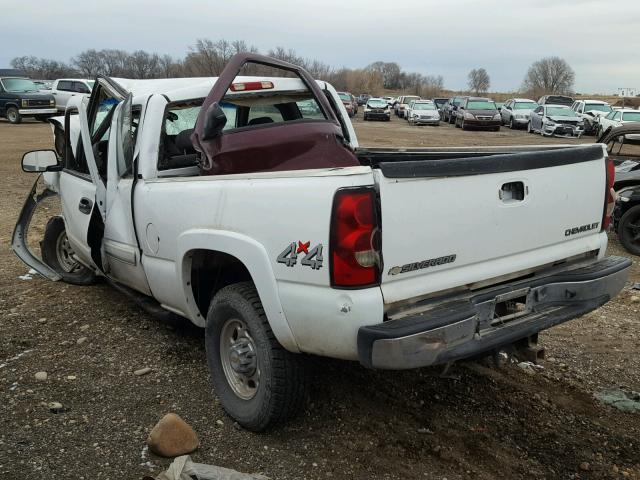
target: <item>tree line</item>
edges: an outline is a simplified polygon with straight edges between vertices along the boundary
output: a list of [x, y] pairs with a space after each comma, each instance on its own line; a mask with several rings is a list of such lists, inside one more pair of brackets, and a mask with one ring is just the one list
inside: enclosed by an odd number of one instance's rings
[[[178, 59], [166, 54], [150, 53], [141, 49], [131, 52], [117, 49], [85, 50], [66, 62], [31, 56], [16, 57], [10, 62], [13, 68], [21, 70], [34, 79], [53, 79], [67, 77], [93, 78], [98, 75], [138, 79], [218, 76], [232, 56], [240, 52], [259, 52], [258, 48], [241, 40], [229, 41], [224, 39], [216, 41], [208, 39], [198, 39], [194, 45], [190, 46], [185, 56]], [[316, 59], [310, 59], [299, 55], [292, 49], [277, 47], [265, 52], [269, 56], [302, 66], [316, 78], [328, 81], [338, 89], [359, 93], [381, 94], [383, 90], [396, 90], [429, 98], [442, 95], [445, 89], [443, 77], [439, 75], [427, 75], [403, 70], [397, 62], [376, 61], [363, 68], [354, 69], [345, 67], [336, 68]], [[537, 95], [548, 93], [570, 93], [576, 76], [566, 61], [557, 57], [548, 57], [535, 62], [527, 72], [520, 90]], [[483, 68], [475, 68], [469, 72], [468, 81], [469, 92], [479, 95], [488, 92], [491, 84], [488, 72]], [[244, 74], [269, 74], [270, 70], [259, 66], [248, 66]]]

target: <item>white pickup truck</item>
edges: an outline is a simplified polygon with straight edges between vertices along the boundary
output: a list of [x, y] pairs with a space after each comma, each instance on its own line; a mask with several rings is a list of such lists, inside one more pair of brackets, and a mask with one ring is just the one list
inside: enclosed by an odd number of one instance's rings
[[79, 79], [58, 79], [53, 82], [51, 90], [46, 91], [54, 96], [56, 107], [60, 112], [64, 112], [69, 101], [73, 97], [78, 96], [87, 97], [90, 95], [94, 82], [93, 80]]
[[[218, 78], [149, 80], [98, 79], [89, 101], [71, 101], [59, 126], [66, 132], [63, 156], [51, 151], [29, 152], [23, 159], [24, 171], [42, 172], [46, 189], [40, 194], [35, 183], [16, 225], [12, 246], [20, 258], [48, 279], [89, 285], [100, 275], [205, 328], [207, 357], [215, 390], [227, 412], [244, 427], [259, 431], [286, 419], [305, 403], [305, 353], [360, 362], [370, 368], [403, 369], [442, 364], [537, 342], [537, 332], [577, 317], [606, 303], [625, 286], [630, 260], [605, 256], [612, 201], [613, 166], [601, 145], [575, 146], [400, 149], [360, 148], [348, 116], [334, 88], [294, 65], [253, 54], [238, 54]], [[61, 196], [62, 214], [50, 220], [41, 245], [42, 260], [27, 247], [27, 229], [38, 202], [55, 192]], [[248, 63], [256, 77], [239, 76]]]

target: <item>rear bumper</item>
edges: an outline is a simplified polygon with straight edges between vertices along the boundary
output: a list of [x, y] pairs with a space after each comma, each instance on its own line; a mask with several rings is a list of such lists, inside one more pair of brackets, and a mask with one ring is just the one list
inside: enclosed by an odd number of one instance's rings
[[[578, 317], [601, 306], [612, 298], [624, 287], [631, 263], [629, 259], [621, 257], [609, 257], [584, 267], [562, 271], [546, 277], [515, 282], [480, 292], [464, 301], [460, 300], [441, 305], [428, 311], [375, 325], [361, 327], [358, 332], [358, 354], [360, 362], [369, 368], [392, 369], [406, 369], [441, 364], [482, 354], [501, 348], [546, 329]], [[496, 304], [516, 297], [526, 300], [526, 311], [512, 319], [496, 317]]]

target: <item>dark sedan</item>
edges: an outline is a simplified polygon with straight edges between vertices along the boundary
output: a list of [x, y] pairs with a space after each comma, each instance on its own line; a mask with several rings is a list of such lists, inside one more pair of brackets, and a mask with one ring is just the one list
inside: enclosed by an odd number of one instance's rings
[[501, 117], [495, 102], [487, 98], [469, 97], [464, 100], [458, 108], [457, 115], [455, 121], [455, 126], [465, 130], [469, 128], [483, 129], [487, 129], [499, 132], [501, 124]]

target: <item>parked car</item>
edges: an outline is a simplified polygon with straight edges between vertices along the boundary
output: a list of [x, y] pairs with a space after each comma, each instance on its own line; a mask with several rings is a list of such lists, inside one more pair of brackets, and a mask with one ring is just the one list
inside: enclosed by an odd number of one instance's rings
[[640, 123], [629, 123], [622, 126], [609, 129], [601, 136], [596, 138], [595, 142], [606, 145], [607, 152], [615, 167], [614, 191], [619, 192], [627, 187], [640, 185]]
[[349, 117], [353, 117], [357, 112], [357, 104], [354, 100], [354, 97], [350, 93], [346, 92], [338, 92], [338, 95], [344, 106], [349, 116]]
[[539, 133], [544, 136], [580, 137], [584, 133], [582, 119], [576, 116], [575, 112], [565, 105], [539, 105], [531, 114], [527, 127], [528, 133]]
[[540, 105], [562, 105], [569, 106], [573, 105], [574, 100], [572, 97], [561, 95], [547, 95], [540, 97], [537, 102]]
[[512, 129], [524, 127], [528, 124], [530, 115], [533, 110], [538, 107], [538, 104], [533, 100], [522, 98], [514, 98], [506, 101], [500, 112], [501, 114], [501, 120], [503, 125], [507, 125]]
[[443, 119], [443, 109], [446, 104], [448, 100], [448, 98], [434, 98], [431, 100], [435, 103], [436, 107], [440, 114], [441, 119]]
[[360, 107], [361, 106], [365, 105], [370, 98], [372, 98], [371, 95], [367, 94], [360, 94], [357, 99], [357, 103]]
[[373, 119], [379, 119], [389, 121], [391, 116], [390, 110], [390, 106], [384, 98], [375, 98], [371, 97], [366, 103], [364, 109], [363, 118], [365, 121]]
[[77, 95], [88, 97], [91, 93], [94, 84], [94, 80], [78, 79], [59, 79], [54, 81], [51, 90], [51, 94], [55, 97], [56, 109], [63, 113], [70, 98]]
[[606, 144], [609, 156], [616, 165], [615, 170], [615, 176], [614, 189], [617, 193], [615, 206], [612, 217], [614, 230], [617, 234], [621, 244], [631, 254], [640, 255], [640, 141], [640, 124], [631, 123], [626, 125], [608, 130], [597, 142]]
[[628, 187], [619, 192], [613, 213], [614, 229], [618, 236], [620, 242], [625, 249], [630, 253], [634, 255], [640, 255], [640, 185]]
[[5, 117], [11, 124], [20, 124], [24, 118], [32, 117], [44, 121], [50, 117], [57, 114], [54, 98], [51, 94], [38, 91], [40, 87], [28, 78], [4, 76], [0, 78], [0, 117]]
[[488, 98], [476, 97], [467, 97], [461, 103], [458, 108], [456, 113], [455, 126], [465, 130], [469, 128], [480, 129], [487, 129], [499, 132], [501, 124], [500, 112], [498, 111], [494, 101]]
[[409, 124], [414, 125], [432, 125], [439, 126], [440, 120], [440, 115], [435, 103], [429, 100], [415, 100], [411, 102], [409, 110], [406, 113]]
[[420, 96], [410, 95], [405, 96], [400, 96], [398, 101], [395, 106], [395, 112], [397, 116], [401, 118], [405, 118], [405, 111], [409, 104], [413, 100], [420, 100]]
[[609, 130], [630, 123], [640, 122], [640, 111], [632, 109], [621, 109], [617, 110], [613, 110], [604, 116], [599, 116], [596, 128], [596, 135], [601, 136]]
[[579, 100], [574, 102], [571, 108], [576, 112], [576, 116], [580, 117], [584, 123], [584, 134], [597, 134], [598, 119], [610, 113], [613, 109], [607, 102], [596, 100]]
[[504, 105], [504, 102], [495, 102], [496, 107], [500, 112], [503, 107]]
[[[70, 100], [63, 123], [66, 146], [62, 159], [52, 151], [29, 152], [22, 158], [23, 171], [39, 173], [16, 223], [11, 246], [20, 259], [44, 277], [88, 286], [101, 276], [156, 309], [173, 312], [204, 328], [206, 356], [215, 393], [226, 412], [244, 428], [260, 431], [281, 423], [303, 407], [307, 392], [306, 354], [358, 361], [367, 368], [404, 369], [445, 364], [506, 349], [529, 349], [537, 343], [538, 332], [586, 314], [610, 300], [624, 287], [631, 263], [628, 258], [606, 257], [609, 208], [613, 208], [611, 164], [600, 145], [491, 147], [415, 149], [361, 149], [344, 106], [331, 84], [315, 80], [302, 68], [276, 59], [246, 53], [233, 56], [218, 78], [158, 80], [97, 79], [88, 105], [77, 96]], [[60, 195], [61, 215], [50, 218], [41, 243], [42, 260], [29, 250], [25, 236], [36, 207], [56, 192]], [[293, 74], [295, 78], [237, 77], [248, 61]], [[315, 106], [314, 115], [302, 116], [300, 104]]]
[[463, 96], [454, 96], [448, 100], [447, 104], [443, 108], [443, 114], [444, 112], [443, 120], [448, 122], [450, 124], [454, 124], [456, 119], [456, 113], [458, 108], [460, 104], [464, 99], [469, 97]]

